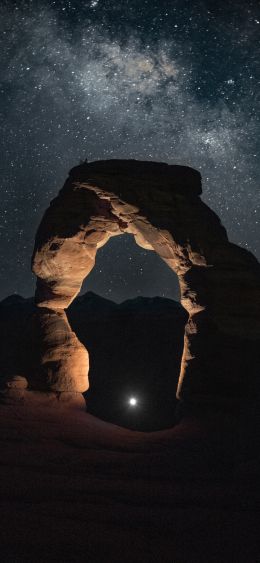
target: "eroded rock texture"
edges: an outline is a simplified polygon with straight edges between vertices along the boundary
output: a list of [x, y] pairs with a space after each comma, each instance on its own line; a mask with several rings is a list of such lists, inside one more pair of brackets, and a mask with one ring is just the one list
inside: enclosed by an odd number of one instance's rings
[[71, 391], [84, 392], [86, 389], [89, 364], [88, 353], [86, 349], [71, 329], [65, 311], [61, 309], [56, 311], [48, 309], [41, 309], [36, 316], [36, 323], [38, 335], [38, 341], [40, 342], [41, 366], [41, 385], [43, 389], [50, 389], [54, 391], [65, 392]]
[[[190, 315], [185, 331], [185, 338], [178, 394], [187, 404], [238, 403], [241, 398], [253, 398], [258, 390], [257, 369], [259, 354], [260, 327], [258, 319], [260, 302], [259, 281], [259, 264], [252, 254], [228, 241], [227, 234], [216, 214], [201, 201], [201, 175], [191, 168], [150, 162], [110, 160], [81, 165], [72, 169], [64, 186], [45, 213], [37, 234], [33, 260], [33, 270], [37, 277], [36, 305], [45, 310], [43, 327], [46, 333], [46, 349], [42, 357], [42, 369], [48, 364], [47, 388], [62, 391], [70, 388], [80, 391], [87, 388], [87, 360], [82, 361], [82, 349], [79, 343], [75, 348], [69, 367], [70, 373], [64, 376], [69, 364], [63, 363], [62, 342], [77, 341], [68, 332], [68, 327], [63, 310], [68, 307], [80, 290], [82, 282], [94, 266], [97, 251], [109, 238], [126, 232], [134, 235], [137, 244], [146, 249], [154, 250], [178, 276], [181, 290], [181, 302]], [[64, 323], [57, 323], [57, 354], [55, 348], [55, 319], [62, 319]], [[48, 358], [48, 337], [52, 333], [51, 354]]]

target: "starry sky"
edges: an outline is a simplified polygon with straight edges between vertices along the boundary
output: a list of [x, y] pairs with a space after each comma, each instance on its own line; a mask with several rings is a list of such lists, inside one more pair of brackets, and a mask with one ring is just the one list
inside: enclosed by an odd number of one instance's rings
[[[35, 282], [30, 270], [30, 259], [36, 230], [44, 210], [63, 184], [69, 169], [85, 159], [130, 158], [161, 161], [192, 166], [200, 170], [203, 180], [203, 200], [217, 212], [227, 229], [231, 240], [260, 255], [259, 198], [260, 5], [257, 0], [240, 1], [182, 0], [59, 0], [55, 1], [33, 0], [1, 0], [0, 13], [1, 38], [0, 53], [1, 83], [0, 90], [1, 152], [0, 247], [0, 299], [15, 292], [27, 296], [33, 295]], [[177, 278], [154, 253], [141, 250], [128, 235], [113, 238], [99, 251], [96, 266], [84, 286], [84, 290], [91, 290], [117, 301], [140, 295], [178, 298]]]

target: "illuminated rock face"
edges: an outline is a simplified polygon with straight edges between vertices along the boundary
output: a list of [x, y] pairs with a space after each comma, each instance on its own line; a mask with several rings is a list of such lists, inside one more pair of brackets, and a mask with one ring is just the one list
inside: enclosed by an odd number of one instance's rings
[[88, 362], [87, 352], [69, 328], [64, 311], [79, 292], [83, 281], [95, 264], [96, 251], [112, 237], [125, 233], [133, 234], [138, 245], [156, 252], [179, 277], [182, 305], [188, 310], [189, 318], [185, 331], [183, 357], [177, 396], [188, 402], [197, 404], [216, 402], [232, 402], [255, 394], [257, 387], [257, 369], [260, 332], [258, 314], [260, 302], [259, 281], [259, 264], [252, 254], [228, 241], [227, 234], [216, 214], [201, 201], [201, 175], [191, 168], [150, 162], [111, 160], [81, 165], [71, 170], [69, 177], [57, 198], [53, 200], [45, 214], [38, 230], [33, 258], [33, 271], [37, 276], [36, 302], [38, 306], [44, 346], [41, 369], [48, 390], [83, 392], [88, 386], [87, 368]]
[[89, 363], [88, 352], [78, 339], [75, 334], [71, 329], [65, 311], [61, 309], [56, 310], [41, 308], [36, 316], [35, 323], [35, 327], [37, 331], [37, 339], [40, 343], [40, 349], [41, 363], [38, 387], [54, 391], [63, 392], [74, 391], [83, 393], [86, 389], [87, 376], [89, 368]]

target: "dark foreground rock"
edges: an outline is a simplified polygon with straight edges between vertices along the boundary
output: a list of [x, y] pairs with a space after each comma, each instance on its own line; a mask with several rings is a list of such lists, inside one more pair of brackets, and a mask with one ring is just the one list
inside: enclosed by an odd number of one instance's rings
[[79, 409], [53, 408], [44, 403], [44, 393], [40, 393], [42, 401], [20, 406], [0, 405], [0, 508], [1, 512], [0, 543], [1, 560], [5, 563], [47, 563], [51, 562], [74, 563], [256, 563], [259, 559], [259, 452], [256, 447], [256, 434], [246, 438], [239, 432], [236, 421], [230, 417], [216, 416], [186, 419], [170, 430], [154, 433], [138, 433], [103, 422]]

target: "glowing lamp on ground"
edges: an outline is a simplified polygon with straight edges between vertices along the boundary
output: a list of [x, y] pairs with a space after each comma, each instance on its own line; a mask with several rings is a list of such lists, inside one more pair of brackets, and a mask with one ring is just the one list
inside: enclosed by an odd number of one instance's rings
[[137, 406], [138, 402], [136, 398], [134, 397], [130, 397], [128, 402], [131, 407], [133, 407]]

